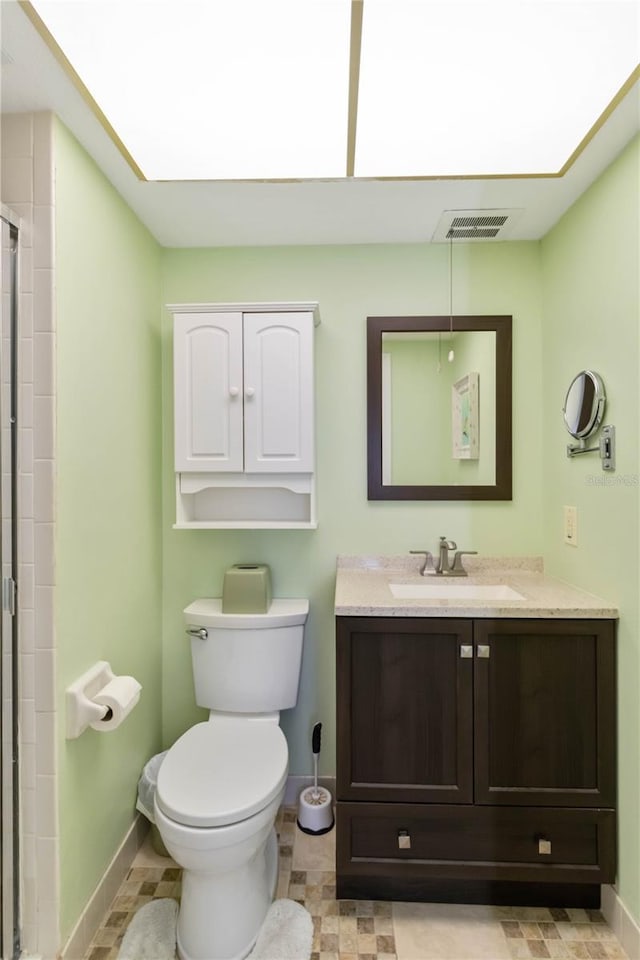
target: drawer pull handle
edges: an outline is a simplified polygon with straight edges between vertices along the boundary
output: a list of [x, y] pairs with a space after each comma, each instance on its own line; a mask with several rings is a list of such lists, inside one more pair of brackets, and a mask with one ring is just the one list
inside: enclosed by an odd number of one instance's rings
[[399, 849], [411, 849], [411, 838], [407, 830], [398, 830], [398, 845]]
[[538, 853], [542, 855], [551, 855], [551, 841], [547, 839], [543, 838], [538, 838]]
[[460, 658], [473, 658], [473, 646], [469, 644], [461, 644], [460, 649]]
[[490, 656], [490, 645], [485, 645], [479, 644], [477, 647], [477, 657], [479, 658], [488, 659]]

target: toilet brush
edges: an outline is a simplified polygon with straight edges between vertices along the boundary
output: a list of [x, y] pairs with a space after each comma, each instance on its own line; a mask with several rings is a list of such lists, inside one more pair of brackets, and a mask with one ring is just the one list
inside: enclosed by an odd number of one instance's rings
[[321, 732], [322, 724], [319, 722], [314, 725], [312, 735], [312, 747], [314, 767], [314, 783], [312, 787], [305, 787], [299, 795], [297, 826], [304, 832], [312, 835], [319, 835], [329, 832], [334, 824], [332, 801], [330, 792], [324, 788], [318, 785], [318, 761], [321, 745]]

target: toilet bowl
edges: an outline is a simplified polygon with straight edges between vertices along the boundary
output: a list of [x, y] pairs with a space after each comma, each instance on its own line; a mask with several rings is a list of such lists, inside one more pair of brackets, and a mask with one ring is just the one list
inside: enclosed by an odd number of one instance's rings
[[209, 719], [188, 729], [168, 751], [158, 773], [155, 800], [155, 820], [166, 849], [184, 871], [177, 934], [179, 960], [244, 960], [255, 942], [276, 889], [278, 872], [278, 845], [274, 827], [276, 815], [283, 798], [288, 770], [288, 745], [279, 724], [280, 711], [296, 705], [304, 628], [308, 613], [307, 600], [274, 600], [266, 614], [222, 614], [220, 599], [197, 600], [184, 610], [187, 631], [190, 635], [196, 703], [209, 709]]
[[182, 894], [177, 933], [178, 956], [183, 960], [242, 960], [251, 950], [276, 889], [278, 869], [277, 841], [273, 824], [284, 795], [288, 765], [287, 743], [274, 715], [263, 718], [212, 715], [208, 722], [200, 723], [186, 732], [169, 751], [159, 772], [155, 801], [156, 823], [168, 852], [183, 869]]

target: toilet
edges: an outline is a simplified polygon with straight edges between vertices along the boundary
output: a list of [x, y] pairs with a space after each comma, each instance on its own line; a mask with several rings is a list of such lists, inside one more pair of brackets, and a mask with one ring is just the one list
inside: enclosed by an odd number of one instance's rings
[[308, 610], [308, 600], [273, 600], [266, 614], [223, 614], [221, 599], [202, 599], [190, 604], [183, 613], [191, 645], [196, 704], [210, 709], [209, 719], [188, 729], [169, 750], [159, 770], [155, 798], [155, 821], [168, 852], [183, 870], [181, 902], [177, 930], [178, 956], [183, 960], [241, 960], [250, 952], [275, 893], [278, 874], [278, 849], [274, 823], [284, 795], [288, 768], [288, 745], [279, 724], [279, 711], [296, 705], [304, 631]]

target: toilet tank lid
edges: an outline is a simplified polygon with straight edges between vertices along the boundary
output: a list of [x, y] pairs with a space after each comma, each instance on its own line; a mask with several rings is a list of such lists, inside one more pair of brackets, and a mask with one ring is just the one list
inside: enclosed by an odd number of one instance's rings
[[308, 616], [309, 604], [308, 599], [273, 599], [268, 612], [261, 614], [222, 614], [222, 602], [220, 598], [211, 599], [207, 598], [194, 601], [184, 609], [185, 624], [206, 627], [223, 627], [227, 629], [263, 629], [304, 624]]

